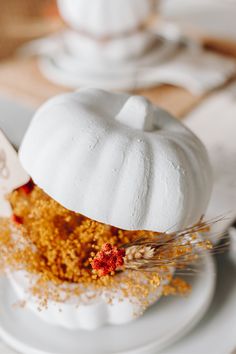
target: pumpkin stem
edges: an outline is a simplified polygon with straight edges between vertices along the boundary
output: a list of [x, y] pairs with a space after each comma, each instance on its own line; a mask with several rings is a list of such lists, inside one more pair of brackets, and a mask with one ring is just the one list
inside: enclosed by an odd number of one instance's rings
[[153, 131], [153, 110], [152, 105], [149, 100], [141, 96], [135, 95], [137, 96], [131, 96], [126, 102], [121, 110], [116, 117], [116, 120], [130, 127], [144, 131]]

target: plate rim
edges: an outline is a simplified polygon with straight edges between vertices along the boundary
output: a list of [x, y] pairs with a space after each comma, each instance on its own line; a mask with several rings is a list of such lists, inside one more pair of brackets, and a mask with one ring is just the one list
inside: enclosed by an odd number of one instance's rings
[[[214, 294], [216, 279], [216, 266], [214, 258], [211, 254], [207, 253], [204, 257], [205, 266], [204, 266], [208, 273], [215, 276], [210, 276], [210, 281], [204, 305], [198, 313], [193, 315], [189, 318], [187, 322], [181, 330], [176, 330], [176, 332], [164, 337], [164, 338], [161, 342], [160, 339], [152, 341], [151, 343], [146, 344], [141, 347], [137, 347], [123, 351], [114, 351], [110, 354], [148, 354], [155, 353], [159, 352], [165, 348], [168, 347], [176, 341], [181, 338], [194, 328], [196, 324], [200, 321], [206, 312], [212, 300]], [[0, 322], [0, 336], [3, 342], [7, 344], [10, 348], [19, 352], [27, 354], [55, 354], [55, 352], [48, 351], [42, 350], [35, 348], [30, 345], [29, 346], [24, 342], [22, 342], [9, 333]]]

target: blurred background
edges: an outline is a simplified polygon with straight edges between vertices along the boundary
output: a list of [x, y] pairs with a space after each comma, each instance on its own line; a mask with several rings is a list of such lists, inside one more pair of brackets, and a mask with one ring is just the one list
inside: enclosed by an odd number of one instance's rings
[[17, 48], [27, 41], [43, 36], [57, 29], [60, 24], [59, 15], [57, 9], [56, 1], [52, 0], [11, 0], [7, 1], [1, 0], [0, 3], [0, 58], [3, 59], [8, 57], [14, 54]]
[[[236, 40], [235, 15], [236, 11], [236, 0], [160, 0], [154, 1], [154, 6], [159, 12], [158, 21], [163, 18], [169, 22], [176, 23], [186, 33], [203, 38], [206, 43], [211, 46], [215, 46], [227, 52], [236, 54], [235, 44]], [[59, 13], [56, 0], [7, 0], [9, 1], [0, 0], [0, 58], [2, 59], [14, 54], [15, 50], [24, 43], [33, 39], [41, 37], [52, 32], [56, 31], [63, 26], [63, 21]]]
[[[236, 56], [236, 35], [235, 26], [236, 2], [232, 0], [169, 0], [115, 0], [111, 2], [107, 0], [93, 0], [89, 3], [84, 0], [10, 0], [6, 1], [0, 0], [0, 60], [2, 64], [0, 68], [0, 92], [18, 97], [35, 106], [41, 103], [50, 96], [65, 90], [85, 86], [93, 86], [139, 92], [177, 115], [183, 115], [199, 101], [199, 97], [224, 84], [234, 73], [233, 60]], [[163, 86], [157, 95], [154, 87]], [[172, 108], [167, 104], [172, 99]], [[37, 80], [37, 88], [33, 85]], [[34, 61], [32, 57], [39, 57]]]

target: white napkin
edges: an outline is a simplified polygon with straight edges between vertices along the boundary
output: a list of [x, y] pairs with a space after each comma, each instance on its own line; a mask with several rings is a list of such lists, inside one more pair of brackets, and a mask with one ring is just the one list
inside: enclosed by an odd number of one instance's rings
[[207, 34], [219, 38], [224, 38], [228, 40], [236, 40], [235, 22], [236, 6], [236, 0], [161, 0], [159, 8], [162, 17], [169, 21], [173, 21], [187, 30], [190, 28], [196, 30], [200, 33]]
[[225, 215], [226, 220], [219, 223], [219, 231], [224, 231], [232, 222], [236, 217], [236, 80], [228, 87], [213, 95], [205, 101], [187, 116], [185, 123], [195, 132], [204, 143], [207, 148], [213, 168], [214, 179], [214, 183], [212, 196], [206, 217], [211, 219], [220, 215]]
[[189, 48], [184, 48], [166, 62], [161, 64], [155, 68], [148, 69], [146, 73], [143, 74], [143, 80], [147, 80], [148, 72], [154, 81], [156, 77], [157, 82], [167, 83], [186, 88], [188, 90], [194, 94], [198, 95], [207, 93], [213, 89], [218, 87], [225, 83], [236, 71], [236, 61], [208, 51], [199, 48], [199, 50], [193, 50]]

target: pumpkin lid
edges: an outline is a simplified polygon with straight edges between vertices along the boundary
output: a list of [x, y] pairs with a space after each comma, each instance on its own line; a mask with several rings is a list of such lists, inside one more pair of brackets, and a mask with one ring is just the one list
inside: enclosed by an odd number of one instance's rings
[[51, 99], [37, 111], [25, 135], [19, 154], [23, 166], [33, 179], [35, 183], [49, 195], [65, 207], [95, 220], [127, 230], [147, 230], [158, 231], [175, 230], [197, 222], [206, 209], [211, 191], [211, 169], [205, 148], [196, 136], [185, 126], [165, 111], [155, 106], [143, 97], [94, 89], [84, 89], [77, 92], [64, 94]]

